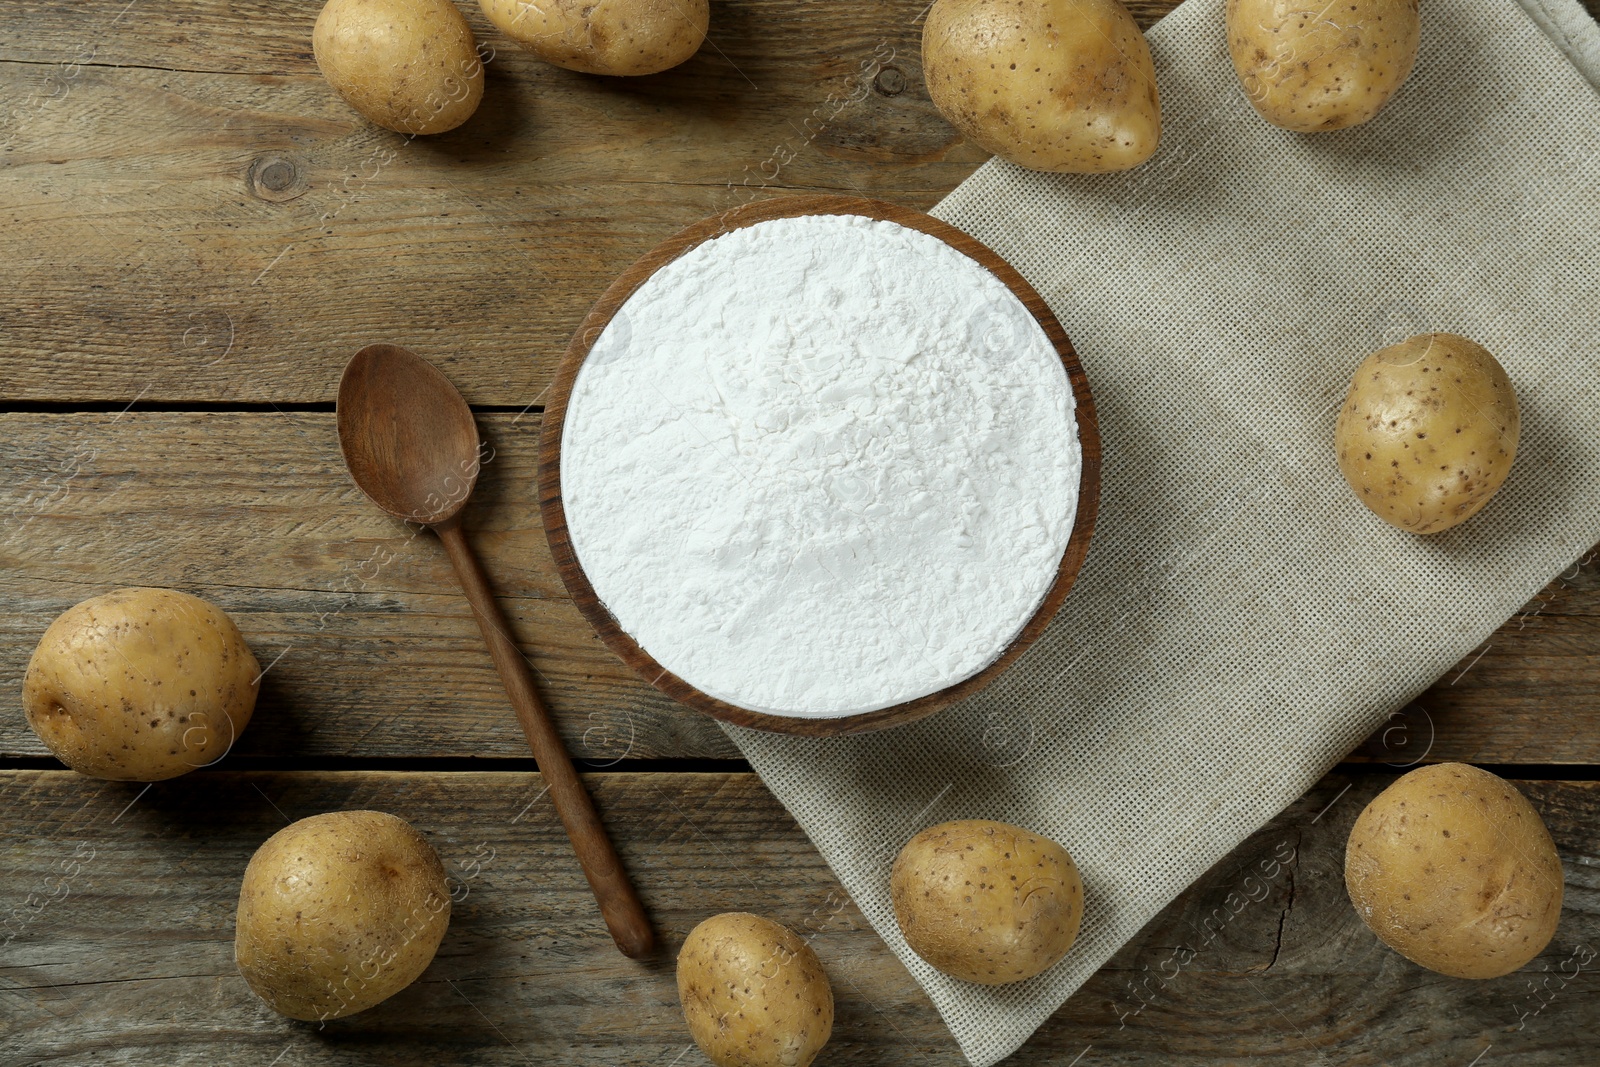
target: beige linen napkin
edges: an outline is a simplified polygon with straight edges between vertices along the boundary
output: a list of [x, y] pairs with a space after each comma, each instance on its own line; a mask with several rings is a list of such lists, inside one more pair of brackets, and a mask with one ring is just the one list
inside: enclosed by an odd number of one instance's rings
[[[869, 920], [930, 994], [972, 1064], [991, 1065], [1014, 1050], [1109, 957], [1185, 887], [1321, 777], [1347, 751], [1477, 645], [1600, 536], [1600, 30], [1568, 0], [1425, 0], [1421, 59], [1408, 85], [1374, 123], [1312, 138], [1270, 128], [1245, 102], [1225, 51], [1222, 0], [1190, 0], [1150, 32], [1164, 104], [1166, 140], [1152, 162], [1124, 176], [1045, 176], [991, 161], [934, 212], [994, 247], [1040, 289], [1077, 345], [1098, 405], [1106, 452], [1103, 505], [1089, 560], [1056, 623], [1017, 666], [978, 697], [916, 725], [872, 735], [823, 742], [730, 729], [735, 742], [817, 845]], [[1382, 525], [1358, 503], [1333, 462], [1333, 416], [1355, 363], [1368, 351], [1425, 329], [1466, 333], [1498, 355], [1514, 380], [1525, 414], [1521, 449], [1508, 484], [1483, 513], [1457, 530], [1423, 540]], [[1086, 878], [1087, 909], [1079, 941], [1061, 965], [1028, 983], [989, 989], [940, 976], [905, 947], [888, 896], [889, 865], [902, 843], [923, 825], [966, 816], [1019, 822], [1067, 844]]]

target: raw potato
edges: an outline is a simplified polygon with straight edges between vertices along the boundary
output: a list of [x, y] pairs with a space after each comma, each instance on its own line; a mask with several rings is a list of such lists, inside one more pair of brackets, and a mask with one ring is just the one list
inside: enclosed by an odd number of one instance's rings
[[1146, 161], [1157, 149], [1161, 130], [1159, 95], [1149, 46], [1130, 13], [1116, 0], [936, 0], [927, 16], [922, 45], [925, 76], [933, 102], [961, 134], [984, 149], [1021, 166], [1042, 171], [1097, 173], [1126, 170]]
[[653, 74], [673, 67], [692, 57], [705, 39], [709, 22], [709, 0], [479, 0], [489, 20], [527, 51], [556, 66], [591, 74], [631, 76]]
[[834, 1016], [833, 996], [826, 974], [811, 948], [786, 927], [749, 913], [724, 913], [702, 921], [688, 936], [677, 960], [678, 991], [689, 1031], [700, 1049], [717, 1067], [808, 1067], [830, 1038]]
[[483, 96], [483, 68], [469, 24], [450, 0], [329, 0], [314, 25], [313, 44], [315, 58], [325, 78], [353, 108], [377, 125], [406, 134], [438, 134], [458, 127], [475, 112]]
[[1485, 506], [1506, 479], [1515, 458], [1520, 431], [1519, 407], [1509, 376], [1491, 354], [1471, 340], [1453, 334], [1425, 334], [1371, 354], [1357, 369], [1337, 422], [1335, 438], [1339, 467], [1364, 504], [1383, 520], [1414, 533], [1433, 533], [1462, 523]]
[[148, 782], [169, 779], [224, 757], [251, 719], [258, 691], [260, 668], [234, 623], [220, 609], [191, 594], [156, 588], [124, 588], [81, 602], [51, 622], [31, 658], [23, 682], [23, 708], [30, 726], [54, 755], [77, 772], [103, 779]]
[[410, 985], [425, 971], [449, 925], [451, 902], [444, 869], [434, 848], [402, 818], [376, 811], [344, 811], [307, 817], [277, 832], [256, 851], [245, 872], [237, 911], [236, 962], [249, 987], [278, 1013], [300, 1020], [330, 1020], [368, 1009]]
[[1056, 964], [1074, 944], [1083, 913], [1084, 895], [1080, 874], [1068, 852], [1056, 842], [1000, 821], [970, 820], [945, 823], [924, 830], [909, 841], [897, 857], [891, 872], [892, 901], [905, 940], [918, 955], [942, 972], [977, 984], [996, 985], [1032, 978]]
[[1260, 115], [1273, 125], [1300, 132], [1319, 132], [1343, 129], [1371, 120], [1398, 91], [1414, 67], [1420, 36], [1418, 0], [1339, 0], [1335, 3], [1293, 3], [1286, 0], [1227, 0], [1226, 29], [1229, 49], [1241, 86]]
[[1511, 784], [1488, 772], [1468, 765], [1450, 763], [1413, 770], [1376, 797], [1358, 818], [1348, 840], [1345, 863], [1346, 888], [1357, 912], [1383, 943], [1422, 966], [1453, 977], [1481, 979], [1499, 977], [1521, 968], [1544, 949], [1557, 929], [1563, 898], [1563, 871], [1552, 838], [1535, 809]]

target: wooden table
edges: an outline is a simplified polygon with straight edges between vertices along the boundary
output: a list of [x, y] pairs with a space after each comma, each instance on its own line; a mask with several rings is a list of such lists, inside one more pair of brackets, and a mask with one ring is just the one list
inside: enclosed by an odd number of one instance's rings
[[[308, 47], [315, 3], [274, 0], [9, 0], [0, 14], [0, 203], [6, 222], [0, 303], [0, 827], [0, 1060], [5, 1064], [698, 1064], [677, 1008], [670, 955], [696, 921], [717, 910], [754, 909], [810, 936], [837, 990], [838, 1021], [826, 1064], [959, 1064], [959, 1054], [928, 1000], [867, 926], [816, 852], [712, 723], [642, 686], [599, 644], [554, 577], [533, 501], [540, 396], [569, 333], [607, 281], [669, 231], [748, 197], [827, 189], [930, 207], [985, 158], [937, 117], [920, 82], [918, 0], [729, 0], [714, 5], [712, 41], [683, 68], [639, 81], [602, 81], [542, 65], [508, 47], [466, 3], [481, 40], [496, 48], [482, 112], [458, 132], [413, 143], [360, 122], [318, 78]], [[1593, 556], [1559, 577], [1517, 617], [1329, 777], [1182, 895], [1045, 1026], [1013, 1064], [1581, 1064], [1600, 1060], [1600, 579]], [[439, 546], [386, 520], [346, 480], [333, 434], [333, 394], [344, 359], [372, 341], [402, 341], [443, 366], [474, 404], [494, 453], [467, 518], [502, 598], [663, 935], [668, 951], [645, 965], [623, 959], [605, 936]], [[1413, 967], [1375, 942], [1344, 900], [1340, 870], [1345, 833], [1366, 800], [1418, 759], [1478, 761], [1518, 781], [1544, 813], [1567, 864], [1567, 909], [1555, 941], [1525, 972], [1492, 982], [1454, 982]], [[58, 769], [23, 723], [19, 682], [32, 647], [52, 616], [84, 597], [134, 583], [190, 589], [230, 611], [268, 669], [254, 723], [222, 766], [151, 787], [95, 782]], [[399, 812], [433, 840], [464, 894], [437, 959], [420, 982], [373, 1011], [317, 1029], [277, 1017], [250, 994], [232, 964], [233, 911], [242, 867], [260, 841], [291, 819], [356, 806]], [[1293, 854], [1276, 880], [1249, 880], [1257, 859]], [[1134, 7], [1146, 25], [1168, 7], [1161, 1]], [[1198, 949], [1182, 969], [1172, 963], [1177, 945]]]

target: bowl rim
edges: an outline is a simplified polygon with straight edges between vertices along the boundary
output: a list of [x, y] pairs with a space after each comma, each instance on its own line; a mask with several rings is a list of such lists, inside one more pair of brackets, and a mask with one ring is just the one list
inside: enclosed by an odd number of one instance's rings
[[[580, 324], [559, 363], [545, 399], [539, 446], [538, 498], [545, 533], [558, 572], [571, 597], [603, 642], [646, 682], [681, 703], [729, 724], [799, 736], [830, 737], [882, 729], [914, 722], [977, 693], [1009, 668], [1044, 632], [1066, 598], [1086, 558], [1098, 512], [1100, 493], [1101, 447], [1096, 410], [1085, 373], [1068, 336], [1044, 300], [1010, 264], [977, 239], [918, 210], [868, 198], [837, 195], [793, 195], [753, 201], [699, 221], [666, 238], [624, 271], [599, 297]], [[709, 239], [762, 222], [811, 215], [853, 215], [893, 222], [938, 238], [988, 269], [1015, 294], [1042, 328], [1059, 355], [1073, 391], [1081, 457], [1079, 492], [1074, 526], [1051, 585], [1029, 619], [996, 658], [979, 671], [936, 692], [870, 712], [823, 718], [788, 716], [753, 711], [708, 695], [663, 667], [618, 624], [588, 581], [569, 536], [560, 482], [561, 450], [566, 414], [577, 375], [592, 346], [623, 304], [658, 270]]]

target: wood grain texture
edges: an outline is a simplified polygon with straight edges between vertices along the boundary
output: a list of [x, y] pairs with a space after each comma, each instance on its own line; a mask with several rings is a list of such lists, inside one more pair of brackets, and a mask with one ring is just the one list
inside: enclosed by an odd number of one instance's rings
[[[91, 782], [62, 771], [0, 773], [9, 876], [0, 885], [0, 923], [11, 940], [0, 959], [0, 1065], [46, 1062], [332, 1064], [705, 1064], [683, 1031], [671, 958], [698, 920], [722, 910], [756, 910], [808, 937], [832, 979], [839, 1017], [825, 1064], [951, 1065], [963, 1062], [926, 997], [878, 939], [787, 815], [751, 775], [595, 775], [590, 783], [663, 934], [663, 953], [639, 964], [614, 952], [535, 775], [332, 773], [282, 775], [209, 772], [151, 787]], [[1479, 1064], [1567, 1067], [1600, 1059], [1600, 1014], [1593, 1011], [1600, 926], [1600, 785], [1522, 783], [1552, 829], [1567, 872], [1566, 909], [1553, 944], [1526, 970], [1499, 980], [1469, 983], [1424, 972], [1379, 945], [1344, 899], [1341, 871], [1344, 838], [1360, 809], [1391, 777], [1330, 777], [1223, 861], [1158, 916], [1040, 1031], [1007, 1066], [1080, 1064], [1463, 1067], [1492, 1046]], [[240, 877], [252, 850], [289, 820], [349, 807], [389, 810], [410, 820], [441, 852], [457, 900], [437, 959], [418, 983], [377, 1008], [318, 1028], [277, 1017], [250, 994], [232, 965], [233, 915]]]
[[[666, 239], [630, 267], [603, 293], [577, 330], [547, 395], [541, 432], [539, 502], [547, 539], [562, 582], [599, 637], [645, 681], [676, 700], [722, 721], [753, 728], [811, 737], [838, 736], [908, 724], [971, 696], [998, 677], [1042, 635], [1067, 596], [1088, 553], [1100, 499], [1101, 445], [1095, 406], [1087, 377], [1065, 331], [1041, 296], [1020, 274], [987, 246], [942, 221], [910, 208], [858, 197], [796, 196], [739, 206], [695, 224]], [[887, 221], [933, 236], [983, 266], [1000, 280], [1035, 319], [1056, 351], [1073, 391], [1082, 471], [1073, 530], [1049, 589], [1023, 628], [992, 663], [975, 674], [935, 693], [870, 713], [834, 718], [805, 718], [761, 713], [712, 697], [663, 667], [616, 622], [592, 587], [571, 544], [561, 486], [563, 432], [571, 393], [585, 359], [619, 310], [657, 271], [701, 244], [735, 230], [773, 220], [813, 215], [852, 215]]]
[[[34, 646], [52, 617], [78, 601], [120, 585], [168, 585], [206, 596], [233, 614], [267, 672], [256, 717], [234, 752], [245, 756], [310, 757], [524, 756], [525, 746], [440, 546], [380, 513], [351, 483], [342, 466], [331, 412], [0, 414], [0, 755], [44, 754], [19, 712], [21, 676]], [[536, 491], [539, 415], [494, 414], [477, 420], [490, 449], [466, 519], [520, 646], [528, 653], [571, 752], [589, 760], [677, 757], [736, 758], [738, 754], [716, 724], [645, 685], [603, 645], [564, 590], [540, 526]], [[1591, 553], [1552, 584], [1363, 749], [1363, 758], [1405, 765], [1420, 758], [1533, 763], [1600, 763], [1600, 558]]]
[[[508, 47], [468, 0], [460, 5], [493, 55], [484, 109], [456, 133], [418, 142], [370, 128], [317, 76], [308, 46], [317, 0], [8, 0], [0, 14], [0, 175], [9, 283], [0, 290], [0, 377], [4, 401], [108, 402], [108, 412], [0, 414], [0, 710], [0, 758], [43, 753], [19, 715], [20, 674], [39, 635], [58, 611], [117, 584], [167, 584], [201, 593], [234, 613], [268, 670], [258, 713], [237, 754], [312, 760], [524, 754], [523, 742], [442, 551], [371, 510], [340, 470], [331, 412], [127, 412], [121, 405], [331, 402], [344, 356], [370, 341], [405, 341], [442, 365], [476, 404], [536, 405], [585, 309], [624, 267], [674, 229], [752, 199], [792, 191], [836, 191], [928, 208], [986, 159], [937, 116], [920, 81], [920, 0], [716, 0], [709, 44], [682, 69], [622, 83], [559, 71]], [[237, 773], [221, 770], [142, 789], [53, 772], [0, 772], [0, 1063], [700, 1064], [681, 1027], [666, 956], [640, 967], [613, 952], [536, 774]], [[1550, 823], [1568, 870], [1567, 910], [1555, 943], [1531, 969], [1490, 983], [1457, 983], [1416, 969], [1377, 944], [1344, 902], [1337, 858], [1353, 817], [1387, 777], [1327, 779], [1178, 898], [1056, 1015], [1012, 1065], [1574, 1065], [1600, 1061], [1593, 963], [1568, 974], [1600, 935], [1600, 797], [1594, 784], [1522, 783]], [[927, 1000], [846, 899], [814, 849], [753, 776], [610, 774], [590, 779], [671, 951], [706, 913], [757, 909], [811, 937], [832, 976], [841, 1011], [827, 1064], [959, 1064], [961, 1059]], [[318, 1031], [276, 1017], [250, 995], [232, 967], [232, 917], [239, 876], [253, 848], [291, 818], [352, 806], [397, 810], [436, 842], [463, 895], [438, 961], [419, 984], [376, 1010]], [[716, 725], [646, 687], [602, 645], [561, 587], [535, 516], [537, 410], [479, 418], [494, 448], [469, 517], [519, 645], [530, 653], [570, 750], [593, 759], [736, 755]], [[1600, 569], [1591, 555], [1365, 746], [1362, 759], [1600, 764]], [[1287, 847], [1295, 858], [1264, 883], [1258, 874]], [[1130, 4], [1143, 26], [1173, 5]]]
[[140, 5], [119, 21], [122, 2], [7, 5], [0, 49], [0, 143], [7, 144], [0, 179], [13, 269], [29, 283], [0, 292], [0, 367], [10, 396], [37, 400], [329, 401], [345, 353], [384, 340], [445, 349], [439, 362], [472, 402], [525, 405], [539, 396], [583, 311], [627, 264], [680, 226], [754, 198], [792, 189], [851, 192], [927, 208], [986, 159], [940, 119], [920, 85], [920, 0], [739, 0], [715, 5], [709, 43], [686, 64], [659, 75], [618, 81], [552, 68], [509, 46], [472, 4], [461, 5], [488, 48], [486, 101], [472, 121], [444, 136], [411, 140], [367, 125], [321, 81], [308, 50], [316, 3], [227, 5], [197, 1]]
[[[12, 400], [329, 401], [343, 354], [372, 342], [395, 341], [441, 348], [440, 362], [473, 403], [526, 405], [538, 398], [584, 309], [627, 264], [676, 228], [754, 197], [802, 189], [876, 196], [927, 209], [987, 158], [938, 116], [921, 83], [920, 20], [925, 0], [728, 0], [714, 4], [709, 42], [685, 65], [656, 76], [618, 81], [553, 68], [510, 46], [471, 3], [462, 5], [490, 59], [485, 103], [471, 122], [441, 137], [411, 140], [362, 122], [317, 75], [308, 42], [318, 3], [89, 0], [7, 0], [0, 28], [0, 182], [11, 283], [0, 292], [0, 375]], [[1176, 6], [1163, 0], [1129, 5], [1143, 26]]]
[[[234, 0], [224, 6], [212, 0], [172, 0], [148, 7], [139, 0], [130, 12], [128, 0], [8, 0], [6, 30], [0, 30], [0, 54], [11, 61], [53, 65], [86, 44], [96, 47], [92, 62], [110, 66], [272, 75], [316, 73], [310, 35], [322, 0]], [[894, 6], [875, 0], [843, 7], [828, 0], [712, 0], [709, 42], [691, 62], [726, 56], [721, 68], [731, 74], [733, 64], [771, 74], [784, 62], [818, 58], [823, 51], [821, 41], [803, 39], [807, 31], [826, 29], [829, 40], [843, 46], [875, 40], [886, 32], [911, 30], [910, 40], [916, 40], [925, 3]], [[510, 46], [473, 3], [458, 4], [481, 42]], [[1127, 6], [1144, 28], [1178, 5], [1170, 0], [1132, 0]], [[678, 81], [629, 80], [654, 91], [660, 86], [677, 87]], [[786, 83], [788, 90], [803, 89], [801, 82]], [[810, 51], [791, 56], [797, 45]]]
[[[441, 545], [383, 514], [360, 493], [342, 467], [332, 413], [0, 414], [0, 709], [0, 754], [44, 753], [20, 714], [20, 686], [27, 659], [51, 618], [75, 602], [117, 586], [145, 584], [185, 588], [218, 603], [236, 619], [266, 670], [256, 716], [234, 751], [240, 755], [309, 758], [407, 756], [526, 756], [527, 748]], [[519, 646], [527, 652], [572, 754], [595, 761], [672, 756], [737, 757], [717, 725], [645, 686], [600, 643], [560, 586], [539, 523], [536, 499], [538, 416], [495, 415], [478, 419], [490, 450], [466, 518]]]
[[1478, 649], [1463, 659], [1411, 705], [1399, 710], [1352, 757], [1406, 766], [1418, 761], [1600, 763], [1600, 549], [1598, 545], [1558, 575]]

